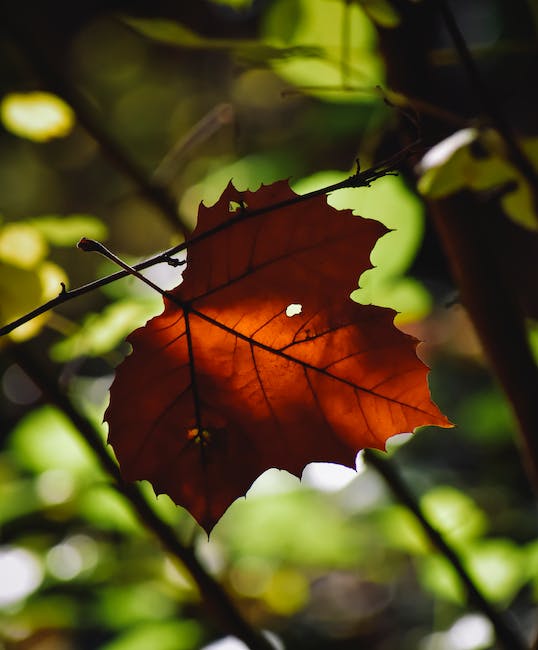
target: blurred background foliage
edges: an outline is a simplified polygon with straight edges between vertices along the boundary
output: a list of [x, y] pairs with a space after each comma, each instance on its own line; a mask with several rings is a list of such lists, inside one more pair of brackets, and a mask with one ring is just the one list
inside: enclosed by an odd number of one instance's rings
[[[331, 184], [354, 172], [357, 157], [363, 168], [397, 151], [423, 128], [425, 149], [464, 125], [475, 109], [439, 20], [417, 36], [438, 76], [411, 99], [393, 85], [395, 62], [389, 46], [409, 3], [384, 0], [219, 0], [198, 2], [39, 3], [28, 0], [2, 10], [0, 87], [0, 315], [3, 325], [54, 296], [114, 271], [108, 263], [74, 249], [80, 236], [98, 238], [130, 263], [181, 242], [180, 222], [149, 199], [126, 169], [133, 167], [173, 197], [181, 223], [194, 226], [199, 202], [213, 203], [231, 178], [240, 190], [288, 177], [298, 193]], [[114, 367], [128, 351], [123, 337], [161, 309], [161, 299], [134, 279], [123, 279], [42, 315], [0, 341], [1, 430], [0, 473], [0, 647], [11, 650], [184, 650], [243, 647], [208, 621], [196, 588], [186, 571], [165, 555], [117, 493], [68, 416], [52, 405], [20, 364], [20, 350], [41, 364], [82, 412], [100, 428]], [[442, 650], [475, 650], [496, 646], [492, 624], [471, 607], [453, 567], [433, 549], [417, 522], [359, 455], [356, 470], [321, 464], [308, 465], [301, 480], [271, 469], [222, 518], [209, 540], [186, 513], [144, 485], [148, 498], [232, 595], [249, 621], [276, 634], [288, 648], [354, 648]], [[457, 427], [452, 430], [427, 429], [395, 437], [388, 449], [432, 522], [460, 554], [480, 590], [531, 637], [538, 598], [538, 552], [536, 507], [517, 452], [511, 411], [492, 380], [427, 219], [425, 204], [405, 175], [378, 180], [371, 188], [338, 191], [330, 196], [331, 204], [383, 222], [392, 230], [379, 242], [354, 298], [397, 309], [397, 323], [426, 342], [418, 351], [431, 367], [432, 396]], [[499, 94], [516, 82], [506, 72], [525, 70], [536, 55], [535, 4], [497, 2], [452, 3], [485, 74]], [[476, 170], [468, 134], [429, 164], [419, 186], [425, 195], [448, 192], [465, 185], [483, 190], [500, 182], [495, 166]], [[146, 273], [163, 287], [176, 286], [181, 269], [160, 264]], [[509, 108], [529, 137], [534, 135], [532, 118], [511, 93]], [[521, 226], [533, 230], [533, 211], [526, 210]], [[513, 178], [503, 167], [500, 180]]]

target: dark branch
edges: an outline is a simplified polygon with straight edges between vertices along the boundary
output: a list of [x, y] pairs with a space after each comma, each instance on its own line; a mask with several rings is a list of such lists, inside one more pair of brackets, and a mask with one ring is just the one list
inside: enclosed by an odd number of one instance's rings
[[204, 606], [222, 630], [239, 638], [252, 650], [274, 650], [273, 645], [254, 629], [242, 617], [232, 600], [217, 581], [207, 573], [196, 557], [192, 548], [183, 544], [170, 526], [160, 519], [137, 484], [126, 484], [121, 478], [118, 466], [104, 446], [100, 433], [90, 421], [80, 414], [72, 402], [58, 386], [56, 382], [26, 350], [24, 346], [13, 346], [10, 351], [17, 363], [43, 392], [51, 402], [68, 417], [98, 458], [103, 468], [111, 478], [113, 487], [127, 500], [145, 527], [155, 535], [165, 550], [180, 561], [190, 573], [199, 588]]
[[386, 482], [398, 501], [404, 505], [414, 514], [433, 545], [440, 553], [446, 557], [457, 573], [464, 585], [471, 601], [475, 607], [484, 613], [494, 626], [498, 638], [508, 650], [526, 650], [527, 646], [519, 634], [513, 627], [487, 600], [482, 594], [464, 567], [459, 556], [447, 543], [442, 535], [430, 523], [422, 511], [416, 499], [391, 463], [381, 457], [379, 453], [369, 450], [365, 450], [364, 457], [367, 463], [376, 469]]

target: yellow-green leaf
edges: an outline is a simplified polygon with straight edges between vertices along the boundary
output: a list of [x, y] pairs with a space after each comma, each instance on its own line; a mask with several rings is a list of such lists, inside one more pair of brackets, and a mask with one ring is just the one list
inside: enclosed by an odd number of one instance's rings
[[38, 142], [44, 142], [53, 138], [67, 136], [73, 128], [75, 120], [73, 111], [61, 98], [50, 93], [42, 92], [30, 92], [28, 93], [10, 93], [3, 98], [0, 107], [0, 115], [5, 128], [14, 134]]

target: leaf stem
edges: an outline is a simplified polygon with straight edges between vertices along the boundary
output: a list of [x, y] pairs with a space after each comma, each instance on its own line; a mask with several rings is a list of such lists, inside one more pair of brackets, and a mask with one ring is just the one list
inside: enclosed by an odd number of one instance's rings
[[100, 433], [90, 421], [80, 413], [73, 403], [60, 388], [53, 376], [44, 369], [34, 356], [23, 345], [11, 346], [10, 351], [15, 361], [43, 392], [53, 404], [68, 417], [97, 457], [103, 468], [111, 478], [115, 489], [124, 496], [145, 527], [154, 534], [166, 551], [184, 565], [199, 588], [203, 603], [208, 613], [222, 630], [239, 638], [252, 650], [274, 650], [274, 646], [244, 619], [229, 596], [219, 583], [207, 572], [196, 556], [192, 548], [183, 544], [178, 538], [174, 530], [159, 517], [137, 484], [126, 484], [121, 478], [118, 466], [104, 446]]
[[526, 650], [527, 645], [511, 623], [498, 611], [494, 608], [482, 594], [465, 568], [460, 558], [453, 548], [447, 543], [439, 531], [433, 527], [422, 511], [419, 504], [400, 475], [391, 462], [382, 458], [378, 452], [367, 449], [364, 452], [364, 459], [370, 465], [381, 475], [397, 499], [414, 514], [433, 545], [440, 553], [446, 557], [462, 581], [473, 604], [492, 622], [498, 638], [508, 650]]

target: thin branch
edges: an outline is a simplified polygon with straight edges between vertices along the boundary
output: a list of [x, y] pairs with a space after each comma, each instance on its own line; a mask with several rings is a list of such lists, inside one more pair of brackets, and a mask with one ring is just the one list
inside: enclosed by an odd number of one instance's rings
[[[365, 86], [360, 86], [349, 83], [345, 88], [345, 92], [371, 96], [373, 98], [381, 97], [383, 100], [387, 99], [398, 108], [409, 108], [413, 110], [417, 113], [427, 115], [441, 122], [452, 126], [456, 128], [463, 128], [469, 126], [469, 119], [453, 112], [422, 99], [386, 88], [382, 89], [379, 85]], [[342, 93], [344, 89], [340, 84], [336, 85], [303, 85], [296, 88], [292, 88], [282, 91], [282, 96], [286, 97], [302, 95], [306, 92]]]
[[20, 344], [9, 349], [16, 362], [43, 392], [51, 402], [68, 417], [97, 457], [103, 468], [111, 478], [115, 489], [125, 497], [144, 526], [155, 535], [165, 550], [184, 565], [198, 586], [204, 607], [222, 630], [239, 638], [252, 650], [274, 650], [273, 645], [252, 627], [243, 618], [230, 598], [219, 583], [207, 572], [197, 558], [192, 548], [183, 544], [178, 538], [174, 530], [158, 516], [137, 484], [127, 484], [123, 482], [117, 465], [103, 444], [100, 433], [91, 422], [80, 413], [73, 403], [59, 387], [55, 380], [44, 370], [33, 356]]
[[371, 450], [364, 450], [364, 460], [374, 468], [384, 479], [397, 499], [414, 514], [433, 545], [440, 553], [446, 557], [464, 584], [471, 602], [492, 622], [498, 638], [503, 644], [507, 650], [526, 650], [527, 645], [519, 633], [503, 615], [492, 606], [480, 591], [464, 567], [457, 553], [447, 543], [438, 530], [433, 527], [422, 511], [416, 499], [391, 462], [382, 458], [380, 454]]
[[[87, 284], [72, 290], [66, 290], [62, 282], [62, 289], [56, 297], [50, 300], [33, 310], [0, 328], [0, 336], [6, 335], [40, 315], [47, 312], [64, 303], [96, 290], [101, 287], [123, 278], [127, 277], [130, 273], [126, 271], [119, 271]], [[173, 252], [166, 251], [133, 266], [137, 270], [142, 270], [160, 263], [170, 263], [174, 265], [176, 260], [181, 265], [181, 261], [172, 258]]]
[[[342, 181], [302, 195], [297, 195], [289, 199], [251, 211], [238, 211], [237, 215], [212, 229], [190, 237], [188, 240], [131, 267], [138, 271], [160, 263], [167, 263], [175, 265], [182, 264], [172, 256], [226, 229], [239, 221], [252, 218], [296, 204], [304, 202], [339, 189], [348, 188], [368, 187], [376, 180], [384, 176], [395, 173], [401, 163], [412, 151], [416, 144], [414, 143], [394, 156], [365, 171], [359, 171]], [[123, 270], [110, 275], [72, 290], [66, 291], [64, 286], [59, 295], [33, 310], [0, 328], [0, 336], [6, 335], [40, 315], [64, 303], [129, 275], [130, 271]]]
[[165, 187], [171, 187], [182, 162], [194, 148], [208, 139], [224, 126], [231, 124], [235, 118], [233, 105], [228, 103], [220, 103], [205, 115], [185, 134], [178, 140], [161, 161], [153, 173], [153, 181]]

